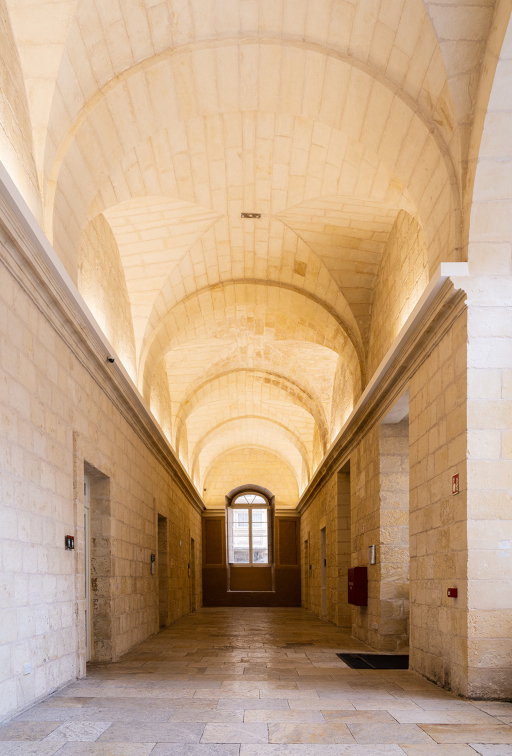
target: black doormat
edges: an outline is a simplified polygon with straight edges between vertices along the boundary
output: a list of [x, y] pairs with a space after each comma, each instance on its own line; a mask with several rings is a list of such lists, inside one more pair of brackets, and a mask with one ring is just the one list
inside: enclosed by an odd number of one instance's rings
[[409, 666], [409, 655], [375, 654], [338, 653], [337, 656], [352, 669], [375, 669], [379, 670], [396, 669], [401, 669], [406, 670]]

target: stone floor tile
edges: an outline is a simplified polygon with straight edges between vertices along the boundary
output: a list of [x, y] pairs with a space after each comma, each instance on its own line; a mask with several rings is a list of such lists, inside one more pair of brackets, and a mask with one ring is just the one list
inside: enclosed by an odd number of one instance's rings
[[240, 756], [404, 756], [404, 751], [397, 745], [363, 746], [359, 745], [347, 744], [326, 745], [324, 744], [270, 744], [257, 746], [242, 745], [240, 751]]
[[239, 756], [240, 745], [236, 744], [209, 744], [181, 745], [162, 743], [157, 743], [151, 753], [151, 756]]
[[495, 716], [499, 716], [502, 714], [508, 714], [512, 715], [512, 703], [503, 702], [495, 701], [473, 701], [472, 705], [482, 710]]
[[175, 710], [169, 709], [146, 707], [135, 708], [119, 707], [112, 706], [112, 707], [97, 709], [91, 709], [84, 718], [92, 722], [98, 721], [121, 722], [168, 722], [170, 716]]
[[99, 738], [99, 742], [135, 742], [140, 743], [149, 742], [192, 743], [199, 743], [204, 728], [203, 724], [185, 723], [113, 723]]
[[512, 744], [512, 727], [504, 725], [419, 725], [436, 743], [473, 743]]
[[187, 699], [183, 701], [175, 701], [173, 707], [172, 711], [175, 711], [179, 709], [185, 709], [191, 711], [197, 709], [216, 709], [219, 704], [219, 699]]
[[48, 735], [46, 739], [51, 740], [74, 741], [93, 742], [97, 740], [99, 736], [109, 728], [112, 723], [111, 721], [73, 721], [62, 724]]
[[53, 743], [45, 741], [1, 741], [0, 746], [0, 752], [1, 756], [52, 756], [62, 747], [62, 743], [56, 742]]
[[334, 710], [322, 709], [322, 713], [326, 721], [330, 723], [351, 723], [368, 722], [376, 724], [383, 723], [387, 723], [396, 724], [396, 721], [392, 715], [386, 711], [374, 711], [344, 710]]
[[431, 743], [432, 741], [424, 731], [418, 726], [414, 724], [378, 724], [374, 725], [366, 723], [354, 723], [347, 726], [358, 744], [374, 744], [395, 743], [399, 745], [403, 743]]
[[475, 709], [463, 710], [447, 710], [443, 709], [437, 710], [431, 709], [419, 712], [415, 711], [410, 711], [396, 710], [387, 708], [391, 715], [400, 723], [405, 724], [409, 723], [424, 724], [478, 724], [495, 723], [495, 718], [485, 713]]
[[245, 712], [244, 722], [277, 723], [292, 723], [307, 724], [321, 723], [325, 724], [325, 720], [320, 711], [284, 710], [253, 710]]
[[298, 744], [321, 744], [354, 743], [356, 742], [347, 726], [343, 724], [273, 724], [268, 725], [269, 733], [269, 743]]
[[49, 696], [45, 701], [40, 704], [41, 706], [58, 707], [81, 707], [86, 705], [93, 700], [91, 696], [87, 697], [78, 697], [64, 696], [58, 695], [60, 696]]
[[[0, 756], [123, 756], [182, 756], [240, 756], [295, 756], [471, 756], [511, 756], [512, 742], [497, 745], [486, 723], [503, 733], [512, 717], [512, 703], [463, 701], [409, 671], [353, 670], [340, 666], [334, 656], [339, 651], [367, 650], [365, 646], [333, 626], [299, 609], [203, 609], [182, 619], [137, 647], [115, 664], [94, 665], [87, 670], [88, 677], [64, 688], [6, 725], [51, 725], [55, 728], [113, 722], [94, 742], [51, 740], [49, 732], [40, 734], [39, 742], [26, 740], [0, 740]], [[321, 733], [344, 732], [350, 742], [322, 741]], [[453, 739], [435, 743], [428, 735], [429, 727]], [[408, 727], [424, 739], [420, 744], [403, 739]], [[281, 742], [267, 742], [268, 731], [286, 738]], [[465, 731], [464, 739], [453, 743], [454, 735]], [[396, 739], [388, 739], [394, 727]], [[221, 734], [222, 740], [206, 739]], [[251, 744], [243, 738], [257, 737]], [[485, 745], [468, 745], [484, 740]]]
[[207, 723], [214, 723], [218, 722], [227, 723], [244, 722], [244, 710], [232, 709], [215, 710], [209, 709], [176, 709], [170, 716], [167, 721], [170, 722], [184, 722]]
[[[88, 719], [96, 714], [100, 710], [86, 707], [56, 707], [34, 706], [11, 720], [12, 723], [25, 722], [51, 722], [60, 723], [66, 721], [70, 721]], [[103, 717], [104, 720], [108, 720], [108, 717]]]
[[390, 709], [397, 710], [409, 710], [420, 711], [421, 709], [416, 703], [406, 700], [402, 701], [398, 700], [394, 700], [390, 701], [389, 699], [382, 700], [376, 699], [355, 699], [351, 696], [350, 700], [351, 704], [358, 710], [386, 710]]
[[157, 698], [145, 699], [143, 704], [142, 699], [122, 696], [116, 697], [98, 697], [90, 700], [90, 707], [95, 709], [102, 708], [120, 707], [137, 710], [143, 707], [154, 709], [158, 708], [170, 710], [174, 709], [176, 705], [181, 704], [185, 701], [191, 701], [194, 699], [179, 699]]
[[99, 743], [73, 742], [69, 741], [62, 745], [58, 752], [58, 756], [148, 756], [153, 753], [154, 743]]
[[[262, 681], [261, 683], [255, 686], [259, 691], [290, 690], [298, 690], [297, 683], [289, 683], [278, 681]], [[220, 684], [220, 693], [226, 690], [243, 690], [247, 689], [247, 680], [233, 682], [231, 681], [224, 682]]]
[[16, 741], [33, 741], [40, 740], [57, 728], [61, 723], [58, 721], [50, 721], [40, 722], [36, 721], [28, 722], [14, 722], [5, 724], [0, 726], [0, 741], [7, 741], [11, 740]]
[[409, 745], [404, 743], [401, 747], [408, 756], [476, 756], [475, 751], [469, 745], [457, 744], [443, 745], [435, 744]]
[[255, 710], [259, 709], [264, 710], [272, 709], [287, 710], [291, 707], [286, 699], [259, 699], [227, 698], [225, 699], [220, 699], [218, 705], [218, 709], [234, 709]]
[[212, 743], [223, 744], [246, 743], [261, 744], [268, 743], [268, 732], [267, 725], [263, 724], [244, 724], [231, 725], [227, 724], [206, 724], [203, 735], [201, 739], [201, 743]]
[[301, 699], [310, 700], [320, 698], [314, 691], [302, 691], [298, 689], [282, 689], [264, 690], [263, 688], [260, 692], [260, 698], [288, 699], [301, 700]]
[[[260, 699], [260, 693], [259, 689], [251, 686], [251, 687], [234, 691], [226, 691], [222, 694], [224, 698], [237, 698]], [[193, 697], [196, 699], [205, 698], [212, 698], [212, 691], [199, 689], [195, 693]]]
[[474, 711], [476, 708], [471, 703], [457, 699], [451, 700], [438, 699], [432, 698], [424, 699], [415, 697], [409, 700], [411, 700], [424, 710], [466, 711]]
[[329, 700], [317, 698], [318, 699], [289, 699], [289, 703], [290, 709], [299, 710], [321, 710], [325, 709], [334, 710], [347, 710], [354, 708], [351, 702], [347, 699], [329, 699]]

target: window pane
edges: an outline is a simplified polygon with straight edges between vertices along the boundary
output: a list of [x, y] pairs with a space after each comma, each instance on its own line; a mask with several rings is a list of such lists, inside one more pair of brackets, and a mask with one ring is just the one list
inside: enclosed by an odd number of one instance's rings
[[268, 563], [268, 538], [267, 513], [267, 509], [252, 509], [252, 557], [253, 563]]
[[233, 563], [249, 563], [249, 509], [233, 509]]

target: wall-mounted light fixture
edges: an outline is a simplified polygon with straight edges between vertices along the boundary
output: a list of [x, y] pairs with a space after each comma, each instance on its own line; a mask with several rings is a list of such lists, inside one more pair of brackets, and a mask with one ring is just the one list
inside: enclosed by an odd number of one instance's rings
[[375, 565], [376, 563], [376, 546], [374, 545], [370, 545], [369, 548], [369, 564], [371, 565]]

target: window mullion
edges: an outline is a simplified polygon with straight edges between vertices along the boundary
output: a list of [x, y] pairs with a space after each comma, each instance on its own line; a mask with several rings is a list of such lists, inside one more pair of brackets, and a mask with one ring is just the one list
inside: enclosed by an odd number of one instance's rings
[[252, 565], [252, 557], [253, 553], [252, 544], [252, 510], [250, 506], [248, 510], [249, 518], [249, 564]]

